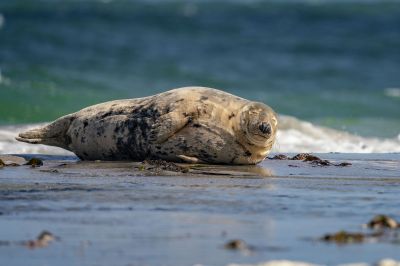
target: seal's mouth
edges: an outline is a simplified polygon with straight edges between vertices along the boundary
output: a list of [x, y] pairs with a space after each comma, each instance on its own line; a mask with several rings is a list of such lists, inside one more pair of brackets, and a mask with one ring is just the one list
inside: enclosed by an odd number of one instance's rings
[[271, 134], [265, 135], [263, 135], [255, 133], [254, 135], [256, 135], [265, 139], [269, 139], [271, 136]]

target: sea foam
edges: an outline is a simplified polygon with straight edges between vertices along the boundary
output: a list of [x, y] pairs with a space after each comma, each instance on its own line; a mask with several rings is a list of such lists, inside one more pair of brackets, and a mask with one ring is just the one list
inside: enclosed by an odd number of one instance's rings
[[[282, 260], [271, 260], [273, 261], [268, 261], [256, 264], [230, 264], [226, 266], [322, 266], [321, 264], [317, 264], [305, 262], [298, 261]], [[400, 266], [400, 261], [398, 261], [388, 258], [381, 260], [374, 264], [370, 264], [363, 262], [348, 263], [342, 264], [337, 265], [339, 266], [367, 266], [371, 265], [380, 266]]]
[[281, 115], [279, 118], [279, 129], [277, 135], [277, 139], [273, 149], [274, 152], [317, 152], [321, 153], [330, 152], [355, 153], [381, 153], [400, 152], [400, 135], [396, 138], [388, 139], [369, 137], [363, 137], [351, 134], [347, 132], [333, 129], [316, 125], [309, 122], [300, 120], [294, 117]]
[[[273, 152], [288, 152], [292, 153], [301, 152], [307, 152], [322, 153], [331, 152], [354, 153], [383, 153], [400, 152], [400, 137], [391, 139], [374, 138], [370, 138], [358, 136], [346, 132], [320, 126], [290, 116], [280, 115], [279, 120], [279, 127], [276, 142], [273, 148]], [[60, 148], [42, 145], [33, 145], [16, 141], [15, 137], [21, 132], [44, 125], [44, 122], [40, 124], [33, 124], [6, 126], [0, 127], [0, 154], [16, 154], [20, 153], [33, 154], [38, 153], [43, 154], [66, 155], [71, 155], [72, 153]]]

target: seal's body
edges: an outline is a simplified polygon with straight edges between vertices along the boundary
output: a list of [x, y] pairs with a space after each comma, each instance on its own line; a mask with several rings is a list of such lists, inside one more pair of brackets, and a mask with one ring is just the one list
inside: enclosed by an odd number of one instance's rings
[[61, 147], [73, 152], [80, 158], [84, 160], [130, 160], [161, 159], [172, 161], [201, 162], [225, 164], [255, 164], [263, 160], [272, 147], [275, 137], [277, 125], [276, 115], [271, 108], [261, 103], [254, 102], [214, 89], [199, 87], [188, 87], [173, 90], [143, 98], [112, 101], [88, 107], [77, 112], [60, 118], [45, 127], [19, 134], [17, 140], [35, 144], [44, 144]]

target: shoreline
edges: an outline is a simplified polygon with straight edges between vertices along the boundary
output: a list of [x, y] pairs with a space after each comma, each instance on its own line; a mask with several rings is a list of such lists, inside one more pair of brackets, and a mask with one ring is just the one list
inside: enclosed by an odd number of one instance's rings
[[[398, 195], [400, 184], [400, 154], [332, 154], [314, 154], [335, 164], [345, 161], [353, 165], [344, 167], [328, 166], [316, 166], [304, 161], [266, 160], [258, 166], [225, 166], [207, 165], [192, 167], [191, 172], [175, 172], [163, 169], [157, 172], [150, 166], [141, 167], [141, 162], [82, 162], [71, 156], [33, 155], [43, 159], [43, 166], [33, 168], [29, 166], [7, 167], [0, 169], [0, 217], [1, 235], [0, 256], [6, 265], [26, 265], [27, 260], [33, 263], [67, 265], [72, 264], [95, 265], [203, 265], [254, 264], [276, 260], [303, 261], [316, 264], [333, 265], [358, 262], [373, 263], [389, 257], [399, 261], [398, 248], [399, 239], [374, 239], [359, 243], [344, 244], [326, 243], [318, 241], [323, 235], [340, 231], [371, 233], [362, 226], [377, 214], [387, 214], [398, 220]], [[32, 250], [11, 243], [34, 238], [45, 229], [60, 238], [46, 247]], [[248, 250], [226, 250], [223, 245], [233, 239], [240, 239], [252, 247]]]

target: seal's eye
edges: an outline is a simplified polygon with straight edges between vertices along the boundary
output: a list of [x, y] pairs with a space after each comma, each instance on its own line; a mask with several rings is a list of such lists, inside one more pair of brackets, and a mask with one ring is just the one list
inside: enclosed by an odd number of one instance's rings
[[264, 134], [270, 134], [271, 132], [271, 127], [269, 123], [263, 122], [260, 124], [259, 125], [259, 130]]

